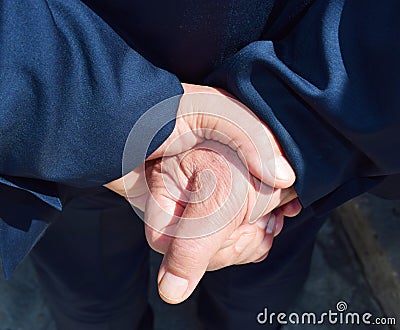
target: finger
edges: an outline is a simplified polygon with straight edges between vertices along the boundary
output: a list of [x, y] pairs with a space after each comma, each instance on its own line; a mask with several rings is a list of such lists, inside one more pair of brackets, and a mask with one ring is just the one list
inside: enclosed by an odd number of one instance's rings
[[[250, 227], [257, 233], [251, 242], [241, 252], [240, 257], [236, 260], [235, 264], [244, 264], [249, 263], [256, 259], [261, 255], [260, 253], [264, 254], [267, 250], [268, 251], [273, 240], [273, 234], [266, 234], [266, 229], [269, 223], [274, 222], [273, 216], [270, 214], [264, 216], [256, 222], [252, 224], [246, 225]], [[275, 228], [275, 225], [272, 226]]]
[[208, 88], [200, 92], [186, 93], [181, 97], [174, 130], [170, 137], [147, 159], [152, 159], [167, 155], [174, 155], [190, 149], [205, 139], [203, 138], [214, 140], [229, 146], [237, 152], [242, 161], [254, 176], [270, 186], [278, 188], [286, 188], [292, 186], [295, 180], [295, 174], [289, 163], [283, 155], [278, 143], [270, 129], [243, 104], [217, 90]]
[[302, 206], [298, 198], [295, 198], [295, 199], [281, 206], [280, 209], [284, 216], [289, 217], [294, 217], [298, 215], [301, 211], [302, 210]]
[[[295, 180], [295, 174], [289, 163], [283, 155], [277, 141], [269, 128], [244, 105], [235, 99], [225, 96], [209, 94], [209, 104], [213, 104], [213, 108], [196, 110], [203, 114], [203, 121], [200, 121], [204, 129], [212, 128], [207, 137], [228, 145], [237, 151], [240, 158], [252, 174], [263, 182], [273, 187], [280, 188], [286, 188], [292, 186]], [[192, 99], [197, 96], [192, 94]], [[200, 97], [205, 98], [204, 94]]]
[[179, 217], [183, 211], [179, 203], [176, 203], [168, 194], [163, 194], [163, 190], [159, 189], [153, 189], [147, 201], [146, 210], [144, 214], [145, 230], [146, 238], [150, 247], [157, 252], [164, 254], [167, 250], [174, 233], [175, 233], [177, 224], [179, 220]]
[[[234, 264], [246, 264], [254, 261], [267, 253], [271, 247], [275, 235], [275, 231], [281, 231], [283, 220], [283, 215], [275, 212], [272, 214], [268, 214], [259, 219], [255, 223], [249, 224], [250, 223], [243, 224], [231, 235], [230, 239], [233, 238], [237, 241], [229, 244], [225, 244], [212, 259], [207, 270], [215, 270]], [[266, 231], [269, 224], [268, 233]]]
[[175, 238], [172, 240], [168, 250], [164, 256], [159, 272], [159, 279], [158, 286], [160, 295], [163, 300], [172, 304], [176, 304], [181, 302], [188, 298], [195, 288], [206, 271], [209, 261], [219, 248], [218, 242], [204, 238], [180, 239]]
[[210, 261], [206, 271], [212, 271], [220, 269], [229, 266], [237, 264], [241, 264], [241, 263], [246, 257], [242, 254], [254, 252], [256, 248], [256, 242], [260, 243], [263, 239], [264, 233], [257, 233], [257, 230], [250, 229], [250, 231], [242, 232], [235, 242], [230, 245], [220, 249], [213, 257]]
[[179, 168], [179, 159], [174, 158], [164, 158], [153, 164], [147, 171], [147, 181], [149, 192], [144, 215], [145, 229], [146, 238], [151, 248], [158, 252], [163, 254], [166, 252], [171, 239], [175, 233], [177, 224], [185, 208], [187, 202], [186, 189], [187, 181], [181, 180], [178, 176], [176, 168]]
[[[179, 237], [180, 227], [185, 222], [180, 222], [177, 227], [177, 234], [171, 241], [160, 268], [159, 275], [159, 292], [162, 299], [167, 302], [174, 304], [182, 302], [189, 297], [197, 285], [207, 269], [210, 261], [220, 248], [225, 240], [229, 237], [233, 230], [229, 225], [225, 228], [210, 235], [202, 237], [192, 238], [183, 238]], [[201, 205], [195, 203], [188, 205], [183, 214], [184, 218], [193, 218], [201, 214]], [[187, 234], [187, 230], [185, 227], [182, 231]]]
[[250, 207], [249, 208], [250, 213], [249, 218], [249, 222], [254, 222], [258, 219], [271, 212], [278, 207], [287, 203], [296, 198], [297, 194], [293, 187], [288, 188], [284, 189], [273, 189], [267, 185], [253, 178], [255, 191], [254, 194], [250, 195], [249, 202]]
[[145, 164], [143, 163], [135, 169], [124, 176], [109, 183], [102, 185], [109, 189], [126, 198], [132, 198], [132, 202], [138, 202], [133, 204], [142, 210], [144, 209], [141, 197], [146, 195], [147, 192], [144, 172], [144, 168]]
[[273, 234], [275, 238], [278, 234], [279, 235], [283, 228], [284, 222], [284, 216], [282, 212], [279, 209], [274, 211], [275, 219], [275, 227], [273, 230]]
[[152, 189], [146, 204], [146, 210], [144, 214], [145, 230], [146, 238], [151, 248], [157, 252], [164, 254], [167, 250], [171, 240], [175, 235], [180, 218], [184, 211], [185, 206], [174, 199], [162, 188]]
[[266, 259], [273, 245], [274, 236], [275, 238], [279, 234], [283, 227], [283, 222], [284, 218], [282, 214], [278, 212], [274, 212], [270, 217], [267, 226], [264, 239], [259, 246], [251, 258], [251, 260], [247, 260], [247, 262], [260, 262]]

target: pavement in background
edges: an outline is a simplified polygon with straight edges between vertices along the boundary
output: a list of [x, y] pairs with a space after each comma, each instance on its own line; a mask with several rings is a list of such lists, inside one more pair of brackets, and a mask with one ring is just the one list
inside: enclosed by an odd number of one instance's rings
[[364, 214], [368, 214], [367, 218], [371, 227], [376, 234], [375, 238], [376, 238], [382, 247], [392, 266], [394, 271], [398, 274], [400, 274], [400, 255], [399, 251], [400, 243], [400, 201], [394, 201], [382, 199], [369, 194], [366, 194], [357, 198], [357, 204]]

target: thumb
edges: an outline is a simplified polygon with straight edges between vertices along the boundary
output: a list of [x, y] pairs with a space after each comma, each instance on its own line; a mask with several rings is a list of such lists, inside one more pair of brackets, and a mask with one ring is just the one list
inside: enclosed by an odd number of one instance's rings
[[178, 238], [173, 239], [166, 254], [165, 254], [159, 271], [158, 282], [159, 293], [162, 299], [167, 303], [176, 304], [185, 300], [191, 295], [206, 271], [211, 259], [217, 252], [222, 244], [222, 240], [214, 240], [209, 237], [192, 239]]
[[[227, 212], [211, 212], [211, 214], [203, 215], [212, 207], [206, 202], [194, 202], [190, 200], [186, 207], [178, 224], [174, 236], [170, 241], [159, 271], [158, 280], [158, 286], [160, 295], [163, 300], [169, 303], [174, 304], [182, 302], [190, 296], [203, 276], [208, 267], [210, 261], [231, 234], [237, 225], [235, 221], [226, 222]], [[238, 218], [245, 216], [240, 211]]]
[[247, 174], [235, 152], [227, 147], [211, 141], [202, 145], [201, 149], [193, 151], [192, 157], [188, 160], [194, 163], [196, 169], [190, 177], [190, 195], [178, 222], [174, 222], [173, 230], [170, 234], [171, 238], [159, 272], [158, 283], [160, 295], [167, 303], [180, 303], [190, 296], [207, 269], [210, 261], [246, 215], [248, 199], [248, 188]]

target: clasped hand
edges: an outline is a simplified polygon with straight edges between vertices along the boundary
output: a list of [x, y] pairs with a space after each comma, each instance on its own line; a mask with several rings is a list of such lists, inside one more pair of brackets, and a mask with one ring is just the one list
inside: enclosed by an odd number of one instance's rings
[[[294, 173], [282, 154], [277, 142], [268, 128], [244, 106], [221, 91], [206, 87], [185, 85], [185, 94], [189, 98], [181, 100], [174, 132], [156, 152], [150, 156], [147, 162], [124, 177], [105, 186], [126, 197], [131, 204], [143, 211], [145, 215], [146, 237], [150, 246], [164, 256], [158, 275], [159, 295], [168, 303], [178, 303], [188, 298], [206, 271], [215, 270], [231, 265], [263, 261], [267, 256], [274, 238], [282, 229], [284, 216], [296, 216], [301, 208], [292, 185], [294, 181]], [[271, 171], [271, 162], [276, 165]]]

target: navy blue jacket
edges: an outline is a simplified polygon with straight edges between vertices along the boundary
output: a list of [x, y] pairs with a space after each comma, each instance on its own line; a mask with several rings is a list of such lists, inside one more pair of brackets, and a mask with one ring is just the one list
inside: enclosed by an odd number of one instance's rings
[[[303, 205], [320, 214], [400, 173], [400, 110], [400, 19], [400, 2], [396, 0], [381, 1], [363, 0], [271, 0], [175, 1], [88, 0], [84, 3], [78, 0], [0, 0], [0, 255], [6, 275], [11, 273], [40, 237], [63, 206], [63, 186], [89, 187], [103, 184], [121, 176], [122, 154], [127, 135], [138, 118], [153, 105], [165, 99], [182, 93], [180, 82], [206, 84], [225, 88], [253, 110], [275, 133], [297, 175], [295, 187]], [[149, 151], [154, 151], [171, 132], [173, 125], [168, 125], [158, 134]]]

